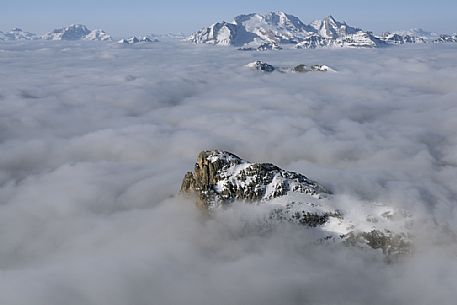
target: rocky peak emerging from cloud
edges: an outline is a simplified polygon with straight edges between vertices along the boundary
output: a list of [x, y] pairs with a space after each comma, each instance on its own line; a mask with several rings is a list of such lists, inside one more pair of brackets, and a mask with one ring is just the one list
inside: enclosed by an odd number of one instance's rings
[[359, 207], [358, 211], [341, 211], [334, 208], [331, 200], [332, 194], [326, 187], [301, 174], [284, 170], [270, 163], [255, 163], [244, 160], [231, 153], [218, 150], [202, 151], [198, 156], [193, 172], [188, 172], [182, 182], [181, 193], [195, 196], [198, 206], [209, 211], [216, 211], [221, 208], [227, 208], [239, 202], [257, 205], [261, 211], [265, 212], [265, 223], [290, 222], [318, 229], [322, 240], [328, 240], [339, 241], [349, 245], [368, 246], [375, 249], [381, 249], [387, 255], [405, 253], [410, 251], [410, 243], [407, 231], [408, 224], [411, 220], [411, 216], [404, 211], [399, 211], [379, 204], [363, 207]]
[[324, 187], [300, 174], [285, 171], [274, 165], [267, 163], [253, 163], [243, 160], [239, 157], [231, 153], [217, 150], [201, 152], [198, 156], [193, 173], [187, 173], [182, 184], [181, 191], [185, 192], [198, 191], [202, 202], [202, 206], [210, 207], [208, 206], [233, 202], [235, 200], [254, 202], [266, 202], [292, 192], [307, 194], [317, 198], [329, 193]]
[[73, 24], [69, 26], [57, 29], [53, 31], [42, 36], [42, 39], [49, 40], [93, 40], [110, 41], [112, 40], [111, 36], [102, 30], [98, 29], [93, 31], [89, 30], [85, 25], [79, 24]]

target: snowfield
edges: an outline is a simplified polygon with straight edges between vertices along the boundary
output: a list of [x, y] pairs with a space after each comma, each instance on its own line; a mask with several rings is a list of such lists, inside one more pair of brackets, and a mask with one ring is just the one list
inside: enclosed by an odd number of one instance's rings
[[[418, 44], [379, 49], [334, 49], [243, 52], [231, 48], [175, 42], [128, 45], [114, 42], [80, 41], [13, 41], [0, 44], [0, 304], [28, 305], [87, 304], [134, 305], [253, 304], [398, 304], [403, 305], [455, 304], [457, 269], [457, 44]], [[367, 214], [395, 217], [398, 210], [407, 219], [414, 246], [414, 253], [387, 264], [383, 255], [375, 250], [328, 243], [317, 245], [315, 230], [287, 223], [265, 229], [262, 225], [258, 206], [238, 204], [207, 218], [190, 200], [177, 195], [184, 174], [192, 169], [198, 152], [208, 149], [228, 150], [247, 160], [273, 163], [287, 170], [302, 173], [332, 191], [328, 204], [332, 209], [345, 211], [363, 225]], [[245, 66], [258, 60], [279, 67], [326, 65], [338, 73], [266, 73]], [[338, 219], [332, 219], [325, 229], [339, 233]]]

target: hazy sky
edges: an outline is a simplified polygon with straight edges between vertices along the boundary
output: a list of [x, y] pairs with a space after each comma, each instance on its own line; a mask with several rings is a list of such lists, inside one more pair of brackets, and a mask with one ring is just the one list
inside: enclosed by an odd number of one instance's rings
[[457, 4], [456, 0], [420, 0], [416, 1], [396, 0], [371, 1], [361, 0], [349, 0], [345, 1], [333, 0], [321, 1], [285, 0], [281, 1], [265, 0], [241, 0], [219, 1], [200, 0], [196, 1], [171, 0], [163, 1], [131, 0], [127, 1], [89, 0], [70, 1], [46, 0], [0, 0], [0, 30], [7, 30], [14, 26], [22, 27], [28, 31], [40, 33], [49, 31], [54, 28], [73, 23], [84, 23], [90, 28], [102, 28], [114, 35], [143, 34], [153, 33], [180, 32], [188, 33], [219, 20], [231, 21], [234, 16], [242, 13], [263, 12], [282, 10], [299, 17], [306, 23], [330, 14], [340, 20], [344, 20], [353, 25], [377, 32], [382, 31], [420, 27], [439, 32], [457, 32], [457, 22], [455, 15]]

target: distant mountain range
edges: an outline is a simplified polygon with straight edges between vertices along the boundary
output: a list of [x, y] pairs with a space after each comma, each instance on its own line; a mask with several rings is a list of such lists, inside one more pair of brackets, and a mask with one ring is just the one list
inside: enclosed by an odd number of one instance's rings
[[145, 37], [139, 38], [135, 36], [132, 36], [132, 37], [125, 39], [125, 38], [118, 41], [118, 43], [123, 44], [131, 44], [144, 43], [148, 43], [159, 42], [159, 40], [155, 38], [152, 39], [148, 37]]
[[[0, 31], [0, 41], [30, 40], [63, 40], [76, 41], [80, 40], [93, 41], [113, 41], [113, 37], [101, 29], [91, 30], [84, 25], [80, 24], [73, 24], [69, 26], [56, 29], [41, 36], [32, 33], [26, 32], [19, 28], [14, 28], [9, 32], [4, 33]], [[134, 44], [144, 42], [158, 42], [156, 35], [152, 35], [148, 37], [137, 38], [135, 35], [129, 38], [124, 38], [118, 41], [118, 43], [127, 44]], [[167, 34], [167, 37], [173, 37], [173, 34]], [[176, 34], [177, 36], [183, 38], [186, 36], [179, 36], [180, 34]]]
[[[256, 13], [236, 16], [232, 22], [217, 22], [194, 33], [187, 38], [182, 34], [152, 35], [141, 38], [134, 37], [118, 40], [119, 43], [128, 44], [157, 41], [157, 37], [177, 39], [198, 44], [207, 44], [236, 47], [242, 50], [277, 50], [285, 48], [310, 49], [319, 48], [375, 48], [408, 43], [448, 43], [457, 42], [457, 34], [441, 34], [429, 32], [422, 29], [415, 29], [375, 35], [370, 31], [366, 31], [337, 20], [331, 16], [305, 24], [298, 17], [282, 12], [271, 12], [266, 14], [260, 14]], [[100, 29], [90, 30], [83, 24], [73, 24], [66, 27], [59, 28], [41, 36], [25, 31], [19, 28], [14, 28], [9, 32], [0, 32], [0, 41], [27, 40], [74, 40], [113, 41], [112, 36]]]
[[93, 30], [89, 30], [85, 25], [77, 24], [72, 24], [72, 25], [54, 30], [48, 33], [41, 36], [32, 33], [26, 32], [19, 28], [14, 28], [9, 32], [5, 33], [0, 31], [0, 41], [27, 40], [80, 40], [103, 41], [112, 41], [112, 37], [104, 31], [99, 29]]
[[391, 33], [385, 33], [378, 36], [369, 31], [365, 31], [359, 28], [351, 26], [345, 22], [341, 22], [330, 16], [315, 21], [309, 24], [304, 24], [298, 17], [282, 12], [273, 12], [263, 15], [258, 13], [236, 16], [232, 22], [217, 22], [208, 27], [204, 28], [188, 37], [187, 41], [198, 44], [208, 44], [237, 47], [243, 50], [259, 50], [280, 49], [286, 47], [305, 48], [303, 49], [316, 48], [341, 47], [358, 48], [373, 48], [382, 47], [394, 44], [415, 43], [424, 43], [431, 42], [435, 43], [452, 42], [457, 42], [457, 34], [449, 35], [443, 35], [427, 32], [421, 29]]

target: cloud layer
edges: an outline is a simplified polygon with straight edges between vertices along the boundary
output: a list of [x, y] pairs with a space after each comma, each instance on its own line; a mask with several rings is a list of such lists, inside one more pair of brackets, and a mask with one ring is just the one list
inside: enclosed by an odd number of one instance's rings
[[[247, 53], [226, 49], [167, 43], [126, 47], [113, 44], [28, 42], [0, 45], [0, 234], [0, 304], [12, 304], [262, 304], [451, 304], [455, 301], [457, 204], [457, 122], [457, 55], [455, 46], [422, 46], [373, 50], [320, 50]], [[213, 148], [225, 149], [253, 161], [266, 161], [307, 175], [334, 190], [334, 204], [346, 210], [355, 210], [365, 202], [380, 202], [411, 211], [415, 216], [416, 253], [400, 262], [389, 265], [372, 252], [335, 246], [315, 246], [312, 231], [287, 225], [266, 232], [254, 229], [255, 209], [241, 206], [207, 219], [191, 203], [175, 196], [185, 171], [191, 170], [198, 151]], [[276, 65], [327, 64], [338, 73], [268, 74], [249, 70], [243, 65], [258, 59]]]

